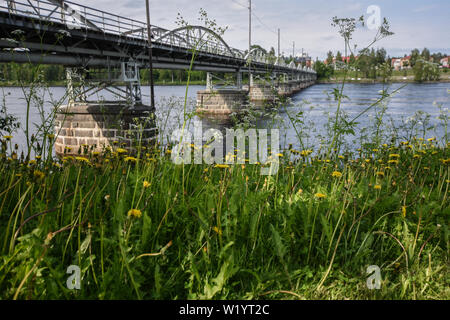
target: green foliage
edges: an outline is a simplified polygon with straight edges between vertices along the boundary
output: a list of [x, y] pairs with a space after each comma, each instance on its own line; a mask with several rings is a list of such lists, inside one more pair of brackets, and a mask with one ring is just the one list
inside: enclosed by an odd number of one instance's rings
[[334, 74], [334, 70], [332, 66], [333, 65], [327, 65], [319, 60], [318, 59], [314, 65], [314, 68], [317, 74], [318, 79], [328, 79]]

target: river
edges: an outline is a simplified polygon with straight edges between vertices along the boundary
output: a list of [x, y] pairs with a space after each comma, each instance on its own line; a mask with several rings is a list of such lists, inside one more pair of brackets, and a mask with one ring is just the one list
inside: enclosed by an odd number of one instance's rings
[[[333, 89], [340, 86], [335, 84], [317, 84], [302, 91], [291, 97], [291, 102], [274, 111], [271, 116], [259, 116], [250, 121], [258, 128], [280, 128], [281, 146], [292, 144], [295, 148], [313, 148], [329, 139], [330, 134], [326, 126], [329, 118], [335, 119], [337, 103], [332, 96]], [[385, 112], [381, 121], [380, 132], [385, 135], [386, 140], [391, 133], [393, 128], [397, 126], [399, 135], [404, 139], [408, 139], [411, 132], [411, 126], [415, 120], [417, 129], [424, 126], [431, 127], [426, 137], [436, 136], [441, 139], [446, 133], [446, 128], [438, 117], [443, 114], [448, 118], [448, 107], [450, 99], [450, 83], [434, 83], [430, 84], [409, 84], [394, 95], [384, 101]], [[181, 126], [184, 106], [185, 86], [155, 86], [155, 93], [158, 123], [163, 137], [168, 137], [173, 131]], [[403, 84], [395, 83], [385, 87], [381, 84], [346, 84], [344, 91], [345, 97], [341, 104], [341, 109], [347, 116], [350, 121], [379, 99], [381, 90], [386, 89], [391, 92], [400, 88]], [[22, 88], [5, 87], [0, 89], [0, 96], [7, 109], [8, 113], [15, 115], [23, 127], [13, 134], [13, 144], [17, 143], [20, 149], [26, 148], [26, 138], [24, 132], [26, 120], [26, 105]], [[378, 106], [371, 109], [358, 118], [355, 135], [349, 135], [346, 140], [350, 147], [358, 145], [365, 134], [372, 131], [377, 113], [383, 109]], [[43, 109], [47, 114], [56, 102], [64, 96], [66, 88], [58, 87], [51, 87], [47, 92], [38, 94], [44, 99]], [[36, 132], [36, 124], [42, 123], [41, 114], [36, 106], [41, 104], [37, 103], [33, 105], [30, 111], [30, 134]], [[196, 91], [205, 89], [203, 86], [191, 86], [187, 92], [188, 102], [186, 108], [189, 113], [195, 109]], [[211, 128], [223, 129], [230, 125], [225, 122], [212, 119], [202, 119], [204, 129]], [[89, 99], [114, 99], [108, 92], [100, 92], [97, 96]], [[142, 87], [144, 103], [149, 104], [149, 87]], [[430, 116], [416, 115], [420, 110], [425, 112]], [[297, 133], [302, 137], [302, 142], [298, 140]], [[291, 119], [298, 119], [298, 123], [293, 123]], [[298, 117], [299, 112], [303, 112], [303, 117]], [[421, 131], [415, 133], [421, 136]]]

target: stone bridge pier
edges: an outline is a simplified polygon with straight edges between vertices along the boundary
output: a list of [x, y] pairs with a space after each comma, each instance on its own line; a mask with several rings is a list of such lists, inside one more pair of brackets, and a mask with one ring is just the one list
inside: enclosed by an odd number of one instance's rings
[[197, 91], [197, 111], [207, 115], [229, 115], [233, 113], [238, 113], [248, 108], [252, 105], [257, 107], [277, 103], [282, 98], [291, 96], [315, 84], [316, 79], [316, 75], [312, 73], [292, 76], [282, 75], [277, 81], [269, 82], [265, 80], [255, 80], [253, 74], [250, 78], [250, 84], [245, 90], [242, 86], [242, 74], [238, 71], [237, 76], [236, 87], [223, 89], [213, 87], [212, 82], [212, 76], [208, 73], [206, 90]]

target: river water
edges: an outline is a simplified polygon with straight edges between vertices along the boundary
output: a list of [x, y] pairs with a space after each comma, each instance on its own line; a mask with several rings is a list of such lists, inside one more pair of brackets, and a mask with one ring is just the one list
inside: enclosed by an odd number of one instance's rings
[[[438, 118], [448, 118], [448, 108], [450, 100], [450, 83], [434, 83], [432, 84], [409, 84], [392, 96], [359, 117], [354, 135], [348, 135], [346, 140], [350, 148], [360, 144], [368, 133], [372, 132], [380, 111], [384, 111], [379, 130], [384, 136], [384, 140], [388, 139], [394, 130], [404, 139], [409, 139], [411, 134], [422, 135], [421, 131], [416, 131], [425, 126], [430, 128], [426, 137], [443, 137], [447, 132], [444, 122]], [[317, 84], [302, 91], [291, 97], [291, 102], [268, 114], [257, 116], [248, 120], [259, 129], [280, 128], [281, 143], [282, 147], [291, 144], [296, 148], [315, 148], [328, 140], [331, 134], [327, 129], [328, 118], [335, 119], [338, 104], [332, 95], [333, 90], [340, 87], [335, 84]], [[174, 130], [181, 127], [183, 120], [184, 100], [186, 92], [186, 86], [155, 86], [158, 125], [161, 133], [160, 139], [165, 141]], [[346, 115], [348, 120], [352, 120], [380, 98], [380, 92], [385, 89], [391, 92], [400, 88], [403, 84], [394, 83], [386, 87], [381, 84], [346, 84], [344, 91], [345, 97], [341, 103], [341, 109]], [[8, 113], [15, 115], [23, 127], [13, 134], [13, 144], [17, 143], [22, 150], [27, 146], [24, 131], [26, 120], [26, 105], [24, 91], [20, 88], [0, 88], [1, 101], [6, 105]], [[65, 94], [65, 87], [53, 87], [44, 92], [36, 94], [43, 99], [43, 103], [34, 101], [30, 111], [30, 134], [36, 132], [36, 124], [42, 123], [42, 111], [48, 114], [54, 105], [60, 105]], [[195, 110], [196, 92], [205, 88], [202, 86], [190, 86], [187, 92], [186, 112]], [[202, 118], [203, 129], [214, 128], [222, 130], [232, 124], [219, 119]], [[103, 99], [110, 100], [115, 98], [108, 92], [101, 92], [89, 100]], [[149, 104], [149, 87], [142, 87], [144, 102]], [[196, 116], [191, 120], [199, 120]], [[43, 106], [41, 111], [37, 106]], [[420, 114], [421, 110], [427, 114]], [[412, 129], [413, 123], [416, 129]], [[301, 135], [301, 141], [297, 138]]]

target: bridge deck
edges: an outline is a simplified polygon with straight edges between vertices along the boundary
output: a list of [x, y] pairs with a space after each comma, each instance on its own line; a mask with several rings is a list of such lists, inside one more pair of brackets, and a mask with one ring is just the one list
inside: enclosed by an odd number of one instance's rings
[[[64, 13], [71, 12], [67, 8], [63, 9], [54, 4], [61, 0], [32, 0], [27, 3], [14, 1], [18, 7], [13, 10], [0, 4], [0, 62], [5, 62], [59, 64], [67, 66], [99, 67], [104, 68], [117, 66], [132, 59], [144, 66], [148, 65], [148, 43], [146, 35], [146, 24], [135, 20], [121, 17], [90, 8], [77, 5], [82, 14], [74, 15], [75, 10], [71, 13], [73, 21], [69, 23]], [[153, 64], [155, 68], [166, 69], [188, 69], [192, 59], [193, 45], [201, 43], [196, 52], [193, 69], [215, 72], [226, 72], [247, 71], [248, 65], [243, 52], [228, 47], [221, 38], [215, 35], [216, 39], [210, 39], [208, 34], [201, 40], [193, 34], [197, 30], [202, 31], [200, 26], [192, 30], [188, 28], [175, 32], [152, 26]], [[285, 73], [289, 74], [312, 73], [312, 71], [268, 63], [260, 59], [252, 59], [251, 68], [254, 73]], [[30, 6], [32, 2], [38, 3], [38, 7]], [[63, 5], [73, 4], [64, 0]]]

